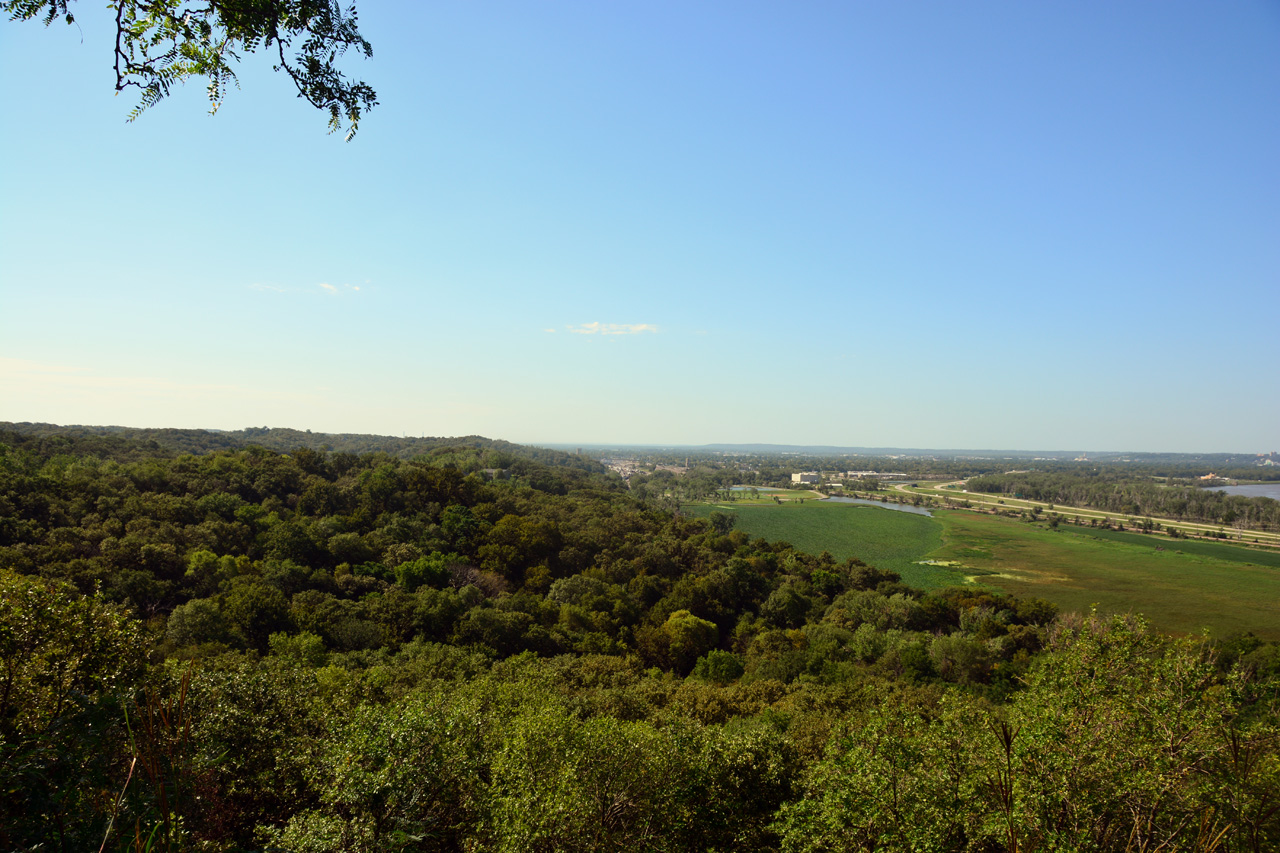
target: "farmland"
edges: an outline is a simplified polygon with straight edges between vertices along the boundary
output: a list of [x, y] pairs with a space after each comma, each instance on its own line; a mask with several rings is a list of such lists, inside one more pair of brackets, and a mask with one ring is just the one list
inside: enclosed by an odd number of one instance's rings
[[964, 573], [919, 564], [922, 559], [943, 545], [942, 524], [926, 516], [884, 510], [876, 507], [808, 501], [804, 504], [751, 506], [725, 505], [695, 505], [686, 509], [704, 518], [713, 510], [733, 512], [738, 518], [737, 527], [755, 537], [785, 541], [802, 550], [816, 554], [826, 551], [839, 560], [855, 557], [877, 567], [900, 573], [905, 583], [922, 588], [936, 588], [965, 582]]
[[738, 527], [751, 535], [786, 541], [813, 554], [826, 550], [839, 559], [855, 557], [878, 567], [898, 572], [906, 583], [926, 589], [969, 582], [1016, 595], [1046, 598], [1066, 611], [1086, 611], [1095, 604], [1102, 612], [1140, 612], [1160, 631], [1191, 634], [1207, 626], [1219, 637], [1247, 630], [1265, 638], [1280, 639], [1280, 555], [1223, 544], [1181, 541], [1067, 526], [1055, 530], [1010, 519], [959, 511], [938, 511], [930, 518], [868, 507], [807, 502], [803, 505], [747, 507], [704, 504], [691, 509], [703, 517], [715, 509], [736, 513]]
[[1135, 611], [1143, 614], [1161, 631], [1188, 633], [1207, 627], [1222, 635], [1247, 630], [1268, 638], [1280, 638], [1280, 567], [1275, 554], [1210, 543], [1174, 543], [1131, 534], [1117, 534], [1064, 526], [1055, 531], [1009, 519], [956, 511], [936, 514], [944, 527], [945, 545], [930, 556], [972, 567], [974, 578], [987, 586], [1020, 595], [1032, 595], [1053, 601], [1065, 610], [1086, 610], [1095, 603], [1103, 611]]

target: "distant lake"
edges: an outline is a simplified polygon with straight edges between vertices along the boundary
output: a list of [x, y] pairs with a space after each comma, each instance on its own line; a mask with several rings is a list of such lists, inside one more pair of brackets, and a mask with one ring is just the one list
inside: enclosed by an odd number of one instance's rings
[[823, 502], [850, 503], [868, 505], [887, 509], [932, 517], [931, 512], [925, 509], [909, 505], [905, 505], [892, 502], [883, 503], [876, 501], [859, 498], [839, 497], [829, 497]]
[[1263, 484], [1217, 487], [1213, 490], [1224, 492], [1231, 495], [1237, 495], [1249, 497], [1268, 497], [1273, 499], [1280, 500], [1280, 482], [1273, 482]]

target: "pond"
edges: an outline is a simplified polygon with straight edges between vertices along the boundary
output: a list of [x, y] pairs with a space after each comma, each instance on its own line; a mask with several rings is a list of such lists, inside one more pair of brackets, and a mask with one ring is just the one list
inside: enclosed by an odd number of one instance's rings
[[930, 510], [918, 507], [891, 502], [884, 503], [877, 501], [859, 498], [839, 497], [826, 498], [824, 502], [845, 503], [863, 504], [887, 509], [932, 517]]

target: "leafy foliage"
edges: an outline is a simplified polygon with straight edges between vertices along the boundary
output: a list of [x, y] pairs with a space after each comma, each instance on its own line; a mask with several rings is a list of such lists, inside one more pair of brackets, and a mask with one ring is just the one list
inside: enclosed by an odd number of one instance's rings
[[[299, 97], [328, 113], [330, 133], [345, 128], [348, 141], [356, 134], [361, 117], [377, 104], [376, 92], [363, 81], [350, 82], [336, 67], [337, 60], [350, 49], [371, 58], [372, 47], [359, 31], [355, 5], [343, 8], [337, 0], [209, 0], [191, 5], [182, 0], [114, 0], [107, 5], [115, 12], [116, 34], [114, 53], [117, 92], [134, 87], [140, 91], [139, 103], [129, 114], [130, 121], [169, 95], [173, 86], [194, 78], [205, 78], [211, 113], [218, 111], [230, 84], [238, 85], [234, 66], [243, 52], [272, 51], [276, 56], [274, 70], [286, 72], [295, 85]], [[69, 0], [5, 0], [0, 6], [14, 21], [41, 17], [46, 26], [59, 18], [74, 24]]]
[[971, 850], [1264, 850], [1280, 841], [1275, 793], [1280, 763], [1276, 749], [1274, 703], [1260, 716], [1243, 713], [1250, 706], [1230, 683], [1216, 683], [1205, 648], [1193, 642], [1166, 643], [1129, 619], [1092, 617], [1057, 629], [1051, 652], [1034, 669], [1027, 688], [1000, 714], [956, 693], [931, 709], [888, 704], [875, 709], [829, 746], [825, 759], [810, 770], [803, 798], [783, 808], [779, 825], [787, 851], [851, 849]]
[[153, 849], [430, 850], [1123, 849], [1126, 845], [1259, 851], [1277, 845], [1276, 647], [1245, 636], [1220, 647], [1166, 640], [1133, 621], [1057, 616], [1052, 605], [965, 588], [924, 592], [903, 586], [893, 572], [750, 537], [740, 529], [676, 515], [630, 494], [615, 477], [565, 456], [543, 464], [520, 451], [462, 440], [408, 460], [390, 454], [252, 447], [178, 454], [145, 437], [3, 433], [0, 450], [0, 649], [3, 653], [3, 842], [14, 849], [61, 845], [70, 849], [151, 837]]
[[123, 737], [121, 705], [142, 671], [143, 660], [140, 625], [98, 597], [83, 597], [67, 586], [0, 570], [0, 781], [0, 845], [12, 850], [26, 839], [47, 838], [68, 849], [86, 847], [105, 821], [98, 798], [110, 790], [113, 759]]

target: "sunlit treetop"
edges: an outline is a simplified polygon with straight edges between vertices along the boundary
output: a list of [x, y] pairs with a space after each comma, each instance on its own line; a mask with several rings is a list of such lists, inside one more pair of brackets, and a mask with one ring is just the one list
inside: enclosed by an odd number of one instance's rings
[[[335, 65], [350, 48], [370, 58], [373, 46], [359, 33], [355, 4], [344, 8], [334, 0], [213, 0], [188, 5], [180, 0], [112, 0], [107, 6], [115, 12], [114, 66], [117, 92], [136, 87], [141, 92], [138, 103], [127, 117], [131, 121], [168, 95], [173, 85], [199, 76], [206, 79], [211, 114], [221, 106], [229, 83], [239, 84], [233, 67], [243, 53], [274, 51], [274, 70], [283, 71], [294, 81], [300, 97], [328, 113], [330, 133], [342, 130], [347, 141], [356, 134], [360, 118], [377, 104], [376, 92], [363, 81], [350, 81]], [[73, 25], [72, 0], [0, 0], [0, 7], [14, 21], [40, 18], [46, 26], [60, 19]]]

